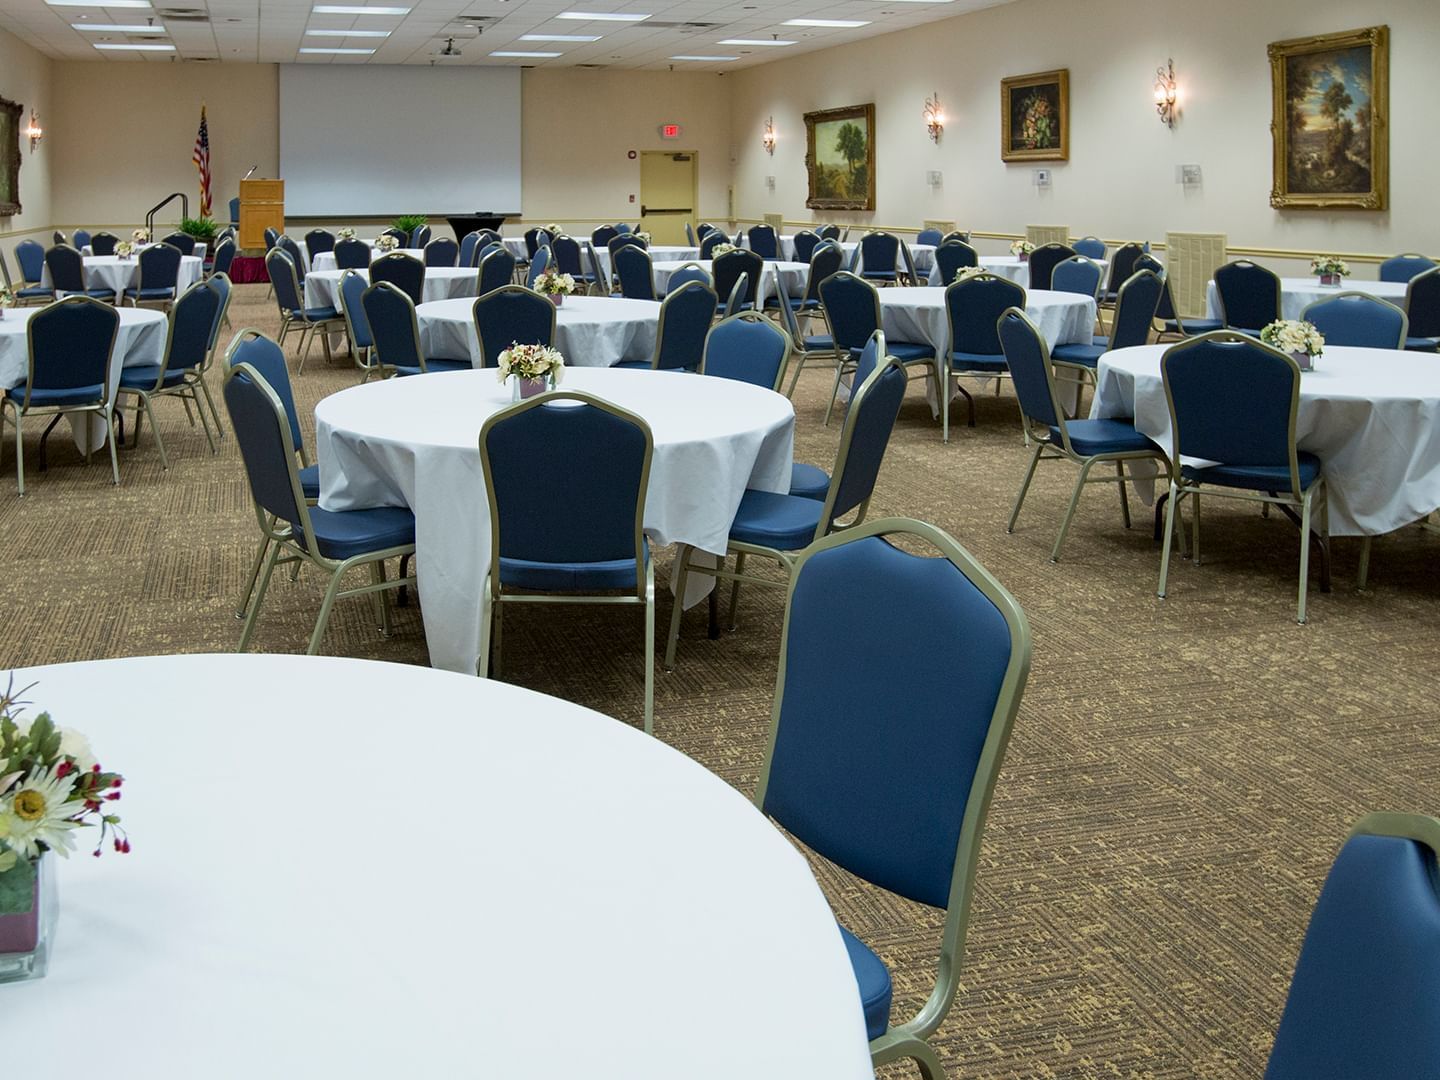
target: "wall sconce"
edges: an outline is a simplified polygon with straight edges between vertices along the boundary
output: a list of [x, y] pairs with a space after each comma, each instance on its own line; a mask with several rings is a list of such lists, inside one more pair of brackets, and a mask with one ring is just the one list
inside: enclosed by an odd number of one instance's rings
[[938, 144], [939, 139], [944, 127], [944, 117], [937, 91], [925, 101], [924, 118], [929, 136], [933, 142]]
[[773, 122], [773, 115], [765, 123], [762, 135], [762, 145], [767, 153], [773, 156], [775, 150], [777, 138]]
[[1167, 66], [1157, 69], [1154, 85], [1154, 102], [1157, 113], [1162, 123], [1173, 130], [1177, 116], [1177, 89], [1172, 60], [1167, 60]]
[[32, 107], [29, 123], [23, 134], [29, 138], [31, 152], [33, 153], [43, 138], [44, 133], [34, 109]]

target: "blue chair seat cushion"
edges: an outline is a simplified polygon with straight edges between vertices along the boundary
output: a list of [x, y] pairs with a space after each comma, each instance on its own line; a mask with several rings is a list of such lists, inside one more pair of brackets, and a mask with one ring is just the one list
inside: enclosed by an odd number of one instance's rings
[[856, 980], [862, 1004], [868, 1039], [873, 1040], [885, 1034], [888, 1028], [893, 989], [890, 975], [883, 961], [851, 932], [837, 922]]
[[99, 402], [104, 394], [104, 387], [98, 384], [72, 388], [37, 388], [30, 393], [27, 400], [26, 385], [23, 383], [6, 391], [6, 397], [24, 407], [41, 407], [94, 404]]
[[953, 372], [981, 371], [988, 372], [1008, 372], [1008, 365], [1003, 354], [980, 354], [956, 351], [950, 354], [950, 367]]
[[1176, 320], [1166, 320], [1164, 324], [1167, 332], [1174, 333], [1200, 334], [1218, 330], [1223, 328], [1223, 321], [1218, 319], [1186, 318], [1182, 329], [1180, 322]]
[[146, 299], [173, 299], [177, 291], [173, 285], [165, 287], [143, 287], [139, 289], [132, 287], [126, 289], [124, 295], [129, 298]]
[[43, 286], [28, 286], [20, 289], [16, 291], [17, 298], [23, 299], [44, 297], [42, 298], [49, 298], [54, 296], [54, 290]]
[[320, 492], [320, 480], [318, 463], [298, 470], [303, 495], [308, 500], [318, 499]]
[[[342, 560], [366, 553], [415, 544], [415, 519], [410, 509], [389, 507], [336, 512], [311, 507], [309, 512], [320, 556], [335, 560]], [[305, 546], [304, 535], [297, 529], [295, 539], [301, 547]]]
[[114, 298], [116, 294], [113, 290], [102, 288], [97, 288], [80, 291], [63, 291], [57, 290], [55, 295], [65, 297], [82, 295], [91, 298], [105, 300]]
[[[612, 590], [635, 590], [637, 583], [637, 566], [634, 558], [589, 562], [567, 563], [540, 562], [501, 556], [500, 565], [501, 585], [517, 588], [551, 592], [594, 592]], [[646, 558], [650, 558], [648, 539], [645, 544]]]
[[1440, 337], [1407, 337], [1405, 344], [1405, 349], [1411, 351], [1418, 351], [1433, 352], [1440, 351]]
[[801, 550], [812, 542], [822, 513], [823, 503], [813, 499], [756, 490], [745, 490], [730, 529], [730, 540], [786, 551]]
[[611, 367], [623, 369], [640, 370], [649, 370], [652, 366], [652, 362], [648, 360], [631, 360], [617, 362]]
[[338, 319], [341, 317], [339, 311], [333, 307], [327, 306], [325, 307], [293, 309], [290, 313], [291, 317], [304, 319], [310, 321], [325, 321]]
[[792, 496], [823, 501], [827, 496], [830, 484], [830, 477], [825, 471], [816, 466], [797, 462], [792, 465], [792, 475], [789, 493]]
[[862, 269], [861, 276], [866, 279], [883, 280], [895, 280], [897, 276], [897, 272], [892, 269], [880, 269], [874, 270]]
[[[1066, 425], [1072, 448], [1078, 453], [1086, 457], [1103, 454], [1134, 452], [1150, 452], [1161, 454], [1160, 448], [1150, 439], [1135, 429], [1131, 421], [1117, 419], [1069, 420]], [[1052, 443], [1059, 445], [1061, 441], [1058, 427], [1050, 427], [1050, 438]]]
[[1069, 343], [1055, 346], [1051, 351], [1051, 358], [1053, 362], [1096, 368], [1099, 360], [1108, 350], [1108, 344], [1091, 344]]
[[[935, 349], [929, 344], [899, 341], [886, 340], [886, 353], [904, 363], [916, 362], [935, 358]], [[859, 347], [852, 347], [849, 351], [852, 360], [857, 360], [863, 350]]]
[[[1182, 478], [1192, 482], [1271, 492], [1290, 492], [1291, 488], [1289, 466], [1254, 466], [1222, 464], [1203, 468], [1182, 465]], [[1301, 491], [1308, 490], [1320, 475], [1322, 466], [1319, 458], [1307, 452], [1298, 451], [1298, 469]]]
[[814, 351], [829, 352], [835, 349], [833, 335], [815, 335], [806, 337], [803, 341], [803, 347], [806, 352]]
[[[119, 383], [120, 388], [149, 390], [155, 386], [161, 370], [159, 365], [151, 365], [128, 366], [122, 370]], [[163, 387], [175, 386], [184, 380], [186, 369], [169, 369], [165, 375]]]

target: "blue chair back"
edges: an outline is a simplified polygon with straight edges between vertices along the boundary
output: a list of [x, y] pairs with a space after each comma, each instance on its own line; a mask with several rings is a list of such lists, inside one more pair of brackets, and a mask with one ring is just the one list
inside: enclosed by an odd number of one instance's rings
[[188, 234], [176, 231], [163, 238], [162, 243], [177, 248], [184, 256], [193, 256], [197, 242], [194, 237]]
[[[804, 298], [806, 302], [819, 302], [820, 298], [819, 287], [821, 282], [840, 270], [843, 260], [843, 251], [836, 243], [820, 242], [816, 247], [808, 260], [809, 268]], [[778, 274], [775, 281], [779, 282]]]
[[426, 224], [422, 224], [412, 229], [409, 235], [408, 245], [411, 249], [420, 250], [430, 243], [432, 236], [432, 229]]
[[881, 232], [870, 232], [861, 237], [859, 249], [862, 272], [866, 275], [884, 274], [893, 275], [896, 270], [899, 257], [899, 239], [892, 234]]
[[[35, 287], [41, 283], [45, 267], [45, 249], [37, 242], [30, 239], [19, 241], [15, 248], [15, 256], [25, 283]], [[113, 254], [113, 244], [110, 253]]]
[[227, 313], [233, 290], [233, 285], [228, 273], [222, 272], [213, 273], [206, 283], [216, 296], [216, 308], [208, 346], [212, 354], [217, 344], [221, 328]]
[[498, 573], [500, 558], [537, 563], [571, 565], [635, 559], [637, 591], [645, 588], [645, 546], [641, 527], [654, 439], [645, 420], [591, 395], [569, 391], [553, 391], [495, 414], [481, 427], [480, 450], [491, 511], [493, 544], [492, 581]]
[[208, 358], [212, 335], [216, 326], [220, 297], [206, 282], [200, 282], [186, 290], [173, 305], [169, 314], [165, 370], [170, 371], [203, 368]]
[[688, 244], [692, 247], [698, 248], [698, 238], [694, 227], [690, 221], [685, 221], [684, 226]]
[[1307, 306], [1302, 317], [1315, 325], [1325, 339], [1326, 345], [1363, 347], [1383, 349], [1404, 349], [1409, 323], [1404, 312], [1394, 305], [1364, 293], [1347, 292], [1317, 301]]
[[229, 200], [229, 209], [230, 225], [238, 230], [239, 226], [239, 217], [240, 199], [236, 197]]
[[747, 232], [747, 236], [750, 250], [762, 258], [774, 261], [779, 258], [779, 241], [774, 229], [769, 224], [761, 224], [750, 227]]
[[863, 382], [857, 377], [846, 414], [846, 421], [827, 499], [828, 513], [825, 522], [827, 533], [836, 520], [868, 505], [905, 391], [908, 379], [901, 364], [892, 358], [880, 359], [877, 354], [877, 367]]
[[996, 331], [1004, 353], [1019, 404], [1024, 416], [1044, 427], [1057, 427], [1064, 431], [1064, 414], [1056, 400], [1053, 372], [1046, 343], [1039, 331], [1019, 307], [1011, 307], [1000, 316]]
[[415, 257], [394, 251], [377, 259], [370, 266], [370, 280], [372, 284], [386, 282], [394, 285], [406, 294], [415, 305], [422, 304], [426, 264]]
[[837, 349], [862, 349], [870, 337], [881, 325], [878, 296], [874, 287], [849, 271], [838, 271], [822, 281], [819, 286], [820, 297]]
[[281, 235], [276, 242], [276, 247], [281, 248], [291, 259], [298, 274], [304, 274], [307, 265], [299, 246], [289, 235]]
[[585, 278], [581, 257], [581, 249], [579, 243], [569, 236], [562, 235], [552, 239], [550, 246], [558, 273], [569, 273], [579, 281]]
[[364, 307], [363, 296], [369, 285], [366, 278], [354, 270], [348, 270], [342, 273], [338, 292], [341, 310], [344, 315], [353, 347], [357, 349], [373, 348], [374, 342]]
[[1316, 904], [1304, 940], [1265, 1074], [1265, 1080], [1313, 1080], [1320, 1077], [1363, 1077], [1367, 1080], [1407, 1080], [1432, 1075], [1440, 1058], [1440, 903], [1436, 869], [1440, 822], [1412, 815], [1374, 814], [1362, 820], [1336, 856]]
[[634, 232], [636, 227], [634, 227], [626, 223], [620, 222], [622, 223], [616, 223], [614, 227], [618, 233], [623, 235]]
[[146, 290], [161, 289], [176, 290], [178, 281], [178, 274], [183, 252], [166, 242], [142, 249], [138, 257], [138, 287]]
[[940, 284], [948, 285], [954, 281], [957, 275], [962, 269], [978, 267], [979, 259], [977, 251], [968, 243], [951, 240], [943, 243], [936, 248], [935, 261], [939, 269]]
[[83, 293], [87, 291], [84, 274], [83, 258], [77, 250], [68, 246], [55, 246], [44, 253], [44, 262], [50, 273], [52, 286], [57, 293]]
[[688, 283], [697, 282], [712, 288], [713, 278], [709, 271], [697, 264], [689, 263], [682, 266], [671, 275], [667, 285], [668, 292], [673, 293]]
[[218, 244], [213, 258], [212, 275], [229, 275], [236, 252], [236, 242], [232, 239], [225, 239]]
[[392, 226], [382, 231], [381, 236], [390, 236], [395, 239], [399, 248], [407, 248], [411, 246], [411, 233]]
[[1118, 247], [1110, 260], [1110, 270], [1106, 293], [1110, 296], [1117, 294], [1120, 286], [1133, 275], [1137, 260], [1149, 252], [1148, 243], [1129, 242]]
[[1106, 253], [1106, 246], [1103, 241], [1093, 236], [1088, 236], [1074, 242], [1073, 247], [1078, 254], [1092, 260], [1104, 260]]
[[613, 259], [616, 252], [625, 247], [635, 247], [647, 251], [649, 246], [645, 240], [637, 234], [627, 233], [625, 234], [618, 234], [610, 239], [605, 246]]
[[700, 243], [700, 254], [702, 259], [712, 259], [714, 247], [730, 242], [729, 237], [720, 230], [712, 228], [710, 232], [702, 235]]
[[927, 228], [919, 231], [916, 237], [917, 244], [939, 247], [943, 239], [943, 235], [939, 229], [933, 228]]
[[532, 258], [541, 246], [548, 245], [553, 238], [544, 230], [537, 227], [532, 227], [524, 232], [523, 238], [528, 258]]
[[689, 281], [670, 291], [661, 305], [657, 330], [657, 341], [653, 366], [657, 369], [699, 371], [704, 361], [706, 343], [718, 302], [718, 296], [704, 281]]
[[243, 364], [255, 369], [279, 400], [290, 432], [292, 449], [298, 453], [303, 452], [304, 443], [288, 369], [283, 349], [273, 340], [254, 330], [242, 330], [237, 334], [228, 351], [225, 362], [227, 369]]
[[533, 289], [538, 278], [549, 269], [551, 261], [551, 252], [548, 245], [540, 247], [530, 261], [526, 281], [527, 287]]
[[113, 256], [119, 239], [114, 235], [104, 231], [93, 234], [90, 242], [92, 255], [99, 256]]
[[[516, 261], [503, 246], [496, 245], [486, 254], [482, 256], [478, 272], [477, 295], [483, 295], [513, 283]], [[535, 261], [531, 262], [530, 281], [539, 276], [540, 271], [534, 269]], [[539, 250], [548, 252], [548, 247]]]
[[465, 235], [460, 242], [457, 258], [458, 265], [465, 267], [471, 267], [475, 265], [475, 257], [477, 246], [482, 238], [480, 232], [472, 232]]
[[304, 307], [298, 279], [298, 270], [288, 254], [278, 246], [269, 251], [264, 260], [277, 304], [284, 313], [300, 312]]
[[424, 262], [427, 267], [453, 267], [457, 265], [459, 249], [457, 244], [454, 240], [447, 237], [441, 237], [430, 241], [424, 248]]
[[78, 250], [90, 245], [92, 239], [91, 234], [86, 230], [78, 229], [73, 232], [73, 241], [74, 245]]
[[[867, 881], [922, 904], [965, 909], [971, 891], [984, 820], [1028, 671], [1031, 648], [1027, 624], [1017, 602], [950, 537], [922, 523], [885, 519], [821, 540], [802, 556], [794, 577], [787, 611], [771, 742], [757, 796], [763, 810], [808, 847]], [[955, 672], [939, 664], [913, 665], [914, 641], [967, 659]], [[913, 554], [879, 535], [887, 532], [922, 539], [941, 556]]]
[[1273, 272], [1252, 262], [1243, 260], [1232, 262], [1218, 268], [1213, 275], [1220, 306], [1220, 314], [1226, 327], [1257, 332], [1281, 317], [1281, 281]]
[[705, 343], [701, 374], [743, 382], [773, 390], [779, 387], [790, 350], [790, 337], [771, 320], [756, 312], [744, 312], [724, 319], [711, 329]]
[[369, 285], [362, 294], [362, 303], [374, 348], [380, 363], [390, 367], [424, 370], [425, 366], [421, 350], [419, 329], [414, 305], [407, 294], [389, 282], [382, 282]]
[[839, 241], [841, 235], [841, 231], [839, 225], [830, 224], [826, 224], [815, 230], [822, 239], [833, 240]]
[[308, 524], [294, 456], [296, 448], [287, 436], [287, 418], [283, 398], [254, 366], [237, 361], [226, 375], [223, 394], [237, 442], [239, 446], [253, 500], [261, 510], [294, 527]]
[[275, 247], [280, 235], [278, 231], [272, 227], [264, 229], [263, 235], [267, 252]]
[[1059, 243], [1043, 244], [1030, 254], [1028, 261], [1029, 269], [1030, 290], [1048, 290], [1052, 288], [1053, 271], [1056, 266], [1077, 254], [1073, 248]]
[[372, 256], [372, 251], [369, 245], [362, 241], [353, 238], [338, 241], [333, 250], [337, 269], [368, 269]]
[[715, 291], [720, 297], [728, 297], [743, 273], [747, 278], [742, 298], [742, 306], [749, 307], [755, 303], [759, 281], [764, 270], [764, 260], [757, 252], [738, 248], [715, 259], [712, 265]]
[[644, 248], [627, 245], [612, 249], [612, 263], [619, 281], [622, 296], [630, 299], [655, 300], [653, 268], [650, 256]]
[[1379, 277], [1381, 281], [1400, 283], [1408, 282], [1418, 275], [1436, 267], [1437, 263], [1424, 255], [1409, 253], [1387, 259], [1380, 264]]
[[312, 266], [317, 255], [323, 253], [334, 252], [336, 239], [334, 234], [324, 229], [318, 228], [311, 230], [305, 234], [304, 239], [305, 246]]
[[1103, 279], [1103, 273], [1101, 267], [1087, 256], [1077, 255], [1058, 264], [1052, 272], [1051, 286], [1054, 291], [1067, 292], [1097, 298]]
[[593, 230], [591, 237], [592, 244], [598, 248], [607, 247], [621, 233], [614, 226], [603, 225]]
[[816, 248], [821, 241], [820, 237], [811, 230], [802, 230], [795, 234], [793, 239], [794, 257], [796, 261], [809, 263]]
[[1406, 303], [1406, 312], [1409, 322], [1409, 334], [1414, 337], [1432, 338], [1440, 337], [1440, 266], [1418, 275], [1411, 280], [1407, 288]]
[[1018, 283], [993, 275], [981, 275], [948, 285], [945, 296], [952, 352], [989, 356], [998, 356], [1005, 352], [998, 333], [997, 323], [1002, 315], [1012, 307], [1024, 311], [1026, 303], [1026, 292]]
[[49, 305], [34, 314], [26, 325], [28, 352], [27, 395], [36, 390], [89, 391], [93, 402], [105, 401], [109, 393], [108, 375], [120, 318], [115, 308], [91, 298], [76, 296]]
[[1295, 360], [1244, 335], [1219, 331], [1187, 340], [1167, 349], [1161, 360], [1161, 372], [1172, 415], [1173, 461], [1180, 456], [1198, 457], [1233, 466], [1291, 467], [1294, 492], [1299, 490], [1295, 435], [1300, 373]]
[[556, 308], [547, 298], [529, 289], [513, 285], [508, 285], [478, 297], [472, 309], [482, 356], [482, 367], [492, 368], [498, 366], [498, 355], [513, 343], [553, 346], [556, 322]]
[[1110, 350], [1144, 345], [1148, 343], [1154, 317], [1164, 289], [1164, 281], [1151, 270], [1138, 270], [1122, 285], [1117, 297], [1109, 344]]

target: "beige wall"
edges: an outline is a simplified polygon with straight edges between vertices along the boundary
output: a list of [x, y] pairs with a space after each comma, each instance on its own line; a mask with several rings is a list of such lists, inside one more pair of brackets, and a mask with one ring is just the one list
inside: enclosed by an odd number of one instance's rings
[[[1433, 178], [1440, 167], [1440, 153], [1425, 133], [1433, 127], [1435, 57], [1440, 51], [1440, 9], [1430, 0], [1220, 0], [1210, 3], [1122, 0], [1023, 0], [864, 42], [733, 73], [736, 213], [754, 219], [769, 211], [807, 220], [803, 112], [873, 100], [877, 116], [877, 209], [874, 214], [828, 215], [896, 227], [918, 226], [924, 218], [955, 219], [966, 229], [1019, 233], [1027, 223], [1068, 225], [1076, 235], [1163, 240], [1167, 229], [1227, 232], [1232, 246], [1359, 252], [1440, 251], [1440, 215], [1434, 214]], [[1271, 90], [1266, 45], [1269, 41], [1383, 23], [1392, 27], [1391, 209], [1386, 213], [1274, 211], [1268, 205], [1271, 176]], [[1006, 165], [1000, 161], [999, 81], [1004, 76], [1062, 67], [1070, 68], [1072, 153], [1069, 163], [1055, 162], [1049, 191], [1032, 185], [1032, 165]], [[1181, 91], [1182, 115], [1173, 132], [1158, 122], [1151, 95], [1155, 69], [1173, 56]], [[948, 118], [941, 143], [930, 143], [922, 118], [925, 98], [938, 89]], [[1190, 192], [1175, 182], [1175, 166], [1198, 162], [1205, 172], [1202, 188]], [[762, 125], [773, 114], [780, 141], [773, 159], [760, 148]], [[941, 170], [943, 186], [931, 189], [926, 170]]]
[[48, 231], [52, 220], [51, 163], [54, 153], [54, 141], [50, 136], [56, 110], [52, 93], [52, 61], [4, 31], [0, 31], [0, 97], [23, 104], [22, 131], [34, 107], [47, 136], [32, 154], [25, 137], [20, 140], [21, 166], [19, 177], [19, 190], [22, 213], [11, 217], [0, 217], [0, 235], [13, 235], [31, 231]]

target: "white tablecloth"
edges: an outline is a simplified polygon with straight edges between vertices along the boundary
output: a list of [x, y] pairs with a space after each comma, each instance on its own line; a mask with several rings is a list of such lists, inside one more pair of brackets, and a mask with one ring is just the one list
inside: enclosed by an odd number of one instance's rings
[[[334, 252], [319, 252], [315, 257], [310, 268], [311, 272], [336, 270], [337, 266]], [[420, 260], [424, 261], [424, 249], [395, 249], [400, 253], [405, 254]], [[371, 248], [371, 261], [389, 253], [380, 251], [373, 246], [373, 242], [365, 241]], [[302, 255], [304, 249], [302, 244]]]
[[[935, 245], [912, 243], [907, 242], [918, 275], [926, 276], [933, 270]], [[797, 261], [794, 234], [783, 234], [777, 237], [782, 261]], [[850, 261], [859, 246], [859, 241], [839, 241], [843, 256], [842, 267], [850, 269]], [[906, 269], [903, 253], [897, 253], [897, 268], [903, 273]], [[749, 248], [748, 234], [742, 230], [738, 245]], [[863, 260], [857, 259], [854, 272], [860, 272], [863, 268]]]
[[[762, 308], [768, 298], [775, 294], [775, 280], [777, 275], [781, 279], [790, 298], [797, 299], [803, 296], [807, 283], [809, 271], [808, 264], [797, 262], [774, 262], [766, 261], [756, 293], [757, 304]], [[671, 276], [685, 265], [686, 261], [653, 262], [656, 294], [663, 295], [667, 292]], [[691, 260], [713, 274], [713, 260], [698, 260]], [[720, 297], [722, 303], [727, 297]]]
[[502, 242], [507, 251], [518, 260], [523, 261], [529, 258], [528, 250], [523, 236], [519, 237], [503, 237]]
[[[556, 345], [565, 357], [567, 365], [579, 367], [607, 367], [623, 360], [650, 360], [654, 350], [660, 306], [659, 302], [616, 298], [572, 295], [557, 309]], [[481, 362], [479, 342], [473, 319], [473, 300], [463, 299], [421, 304], [417, 309], [423, 352], [427, 358], [468, 359], [478, 367]]]
[[[1302, 278], [1281, 278], [1281, 314], [1284, 319], [1298, 320], [1302, 318], [1304, 310], [1312, 303], [1335, 295], [1341, 292], [1361, 292], [1387, 301], [1403, 309], [1408, 283], [1347, 279], [1339, 286], [1322, 286], [1316, 277]], [[1206, 296], [1207, 318], [1221, 318], [1216, 285], [1213, 280], [1208, 283]]]
[[[102, 1047], [106, 1080], [263, 1077], [531, 1077], [577, 1068], [592, 1080], [668, 1080], [679, 1069], [690, 1080], [864, 1080], [872, 1075], [858, 993], [834, 918], [803, 857], [745, 796], [664, 743], [596, 712], [510, 685], [397, 664], [284, 655], [196, 655], [113, 660], [29, 669], [16, 685], [37, 681], [33, 700], [90, 736], [103, 761], [127, 777], [120, 810], [134, 846], [131, 855], [83, 853], [59, 862], [60, 919], [47, 978], [0, 987], [7, 1077], [54, 1077], [68, 1070], [54, 1036], [58, 1017], [83, 1017], [84, 1037]], [[298, 779], [307, 761], [350, 783], [325, 794]], [[227, 810], [205, 813], [196, 792], [202, 760], [206, 790], [232, 794]]]
[[[669, 262], [674, 263], [682, 263], [686, 261], [698, 261], [700, 257], [699, 249], [695, 247], [676, 245], [653, 245], [647, 249], [653, 263]], [[611, 266], [609, 250], [596, 247], [596, 254], [603, 273], [609, 276]]]
[[[208, 250], [208, 245], [203, 242], [197, 242], [192, 253], [194, 257], [204, 261]], [[84, 245], [79, 250], [83, 256], [91, 256], [93, 253], [91, 245]], [[136, 253], [154, 245], [149, 244], [143, 244], [136, 247]], [[118, 240], [124, 240], [125, 236], [120, 236]]]
[[[427, 267], [422, 294], [424, 302], [477, 296], [479, 271], [473, 268]], [[332, 269], [323, 271], [313, 271], [305, 276], [305, 302], [308, 307], [339, 307], [339, 284], [344, 271]], [[359, 274], [368, 281], [368, 270], [356, 270]]]
[[[978, 261], [981, 268], [997, 276], [1012, 280], [1028, 290], [1030, 285], [1029, 263], [1012, 256], [980, 256]], [[932, 265], [928, 280], [931, 285], [947, 285], [952, 283], [940, 281], [938, 266]], [[1108, 282], [1109, 262], [1105, 259], [1092, 260], [1102, 269], [1102, 285]]]
[[[1302, 374], [1297, 429], [1297, 446], [1320, 457], [1330, 499], [1330, 531], [1336, 535], [1371, 535], [1389, 532], [1420, 519], [1440, 505], [1440, 368], [1428, 354], [1392, 350], [1331, 347], [1318, 358], [1315, 371]], [[1172, 446], [1170, 417], [1160, 374], [1160, 360], [1167, 346], [1145, 346], [1108, 352], [1100, 361], [1091, 417], [1134, 417], [1136, 427], [1168, 452]]]
[[[436, 374], [358, 386], [324, 398], [316, 408], [317, 452], [321, 473], [321, 506], [332, 511], [385, 505], [410, 507], [417, 517], [417, 563], [428, 647], [433, 666], [473, 674], [478, 657], [482, 591], [490, 560], [490, 522], [478, 447], [479, 429], [488, 416], [511, 403], [511, 390], [497, 381], [493, 370]], [[686, 374], [575, 368], [566, 371], [563, 388], [590, 391], [643, 417], [652, 426], [655, 448], [644, 525], [655, 544], [688, 544], [718, 555], [726, 550], [729, 526], [746, 487], [788, 492], [793, 455], [794, 410], [784, 396], [745, 383]]]
[[[119, 321], [109, 376], [112, 395], [119, 381], [121, 369], [125, 367], [160, 364], [164, 358], [167, 333], [166, 314], [151, 308], [118, 307]], [[28, 375], [28, 343], [26, 327], [30, 318], [43, 308], [31, 307], [6, 310], [0, 321], [0, 389], [23, 385]], [[90, 443], [93, 450], [105, 445], [103, 424], [94, 420], [90, 426]], [[84, 449], [86, 425], [77, 417], [70, 421], [77, 445]]]
[[[117, 256], [90, 256], [83, 259], [87, 288], [115, 290], [118, 297], [127, 288], [132, 287], [139, 268], [139, 255], [123, 260]], [[182, 256], [177, 275], [178, 295], [200, 280], [202, 273], [202, 259], [194, 256]], [[42, 286], [51, 287], [51, 276], [47, 265], [42, 275]]]
[[[925, 286], [915, 287], [888, 287], [879, 290], [884, 330], [889, 339], [931, 344], [940, 354], [949, 350], [949, 328], [943, 290]], [[1063, 343], [1088, 343], [1093, 339], [1097, 305], [1092, 299], [1076, 294], [1043, 290], [1027, 291], [1026, 313], [1037, 325], [1050, 347]]]

